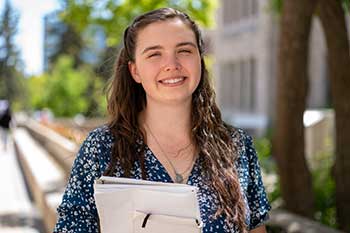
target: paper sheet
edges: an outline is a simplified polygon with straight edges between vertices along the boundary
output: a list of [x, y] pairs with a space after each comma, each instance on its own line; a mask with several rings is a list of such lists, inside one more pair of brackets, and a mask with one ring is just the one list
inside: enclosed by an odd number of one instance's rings
[[160, 215], [173, 216], [196, 219], [201, 222], [199, 208], [197, 198], [197, 188], [186, 184], [180, 184], [156, 182], [124, 178], [108, 177], [102, 177], [96, 181], [94, 186], [95, 192], [95, 199], [100, 219], [101, 229], [102, 233], [130, 233], [134, 232], [133, 220], [136, 212], [140, 212]]

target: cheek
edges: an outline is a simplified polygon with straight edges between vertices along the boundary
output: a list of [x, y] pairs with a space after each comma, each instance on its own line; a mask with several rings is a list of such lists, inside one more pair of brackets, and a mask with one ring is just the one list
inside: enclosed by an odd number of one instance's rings
[[195, 60], [191, 62], [191, 71], [195, 77], [197, 77], [199, 80], [201, 76], [201, 63], [200, 59], [197, 60]]
[[141, 78], [151, 78], [148, 76], [151, 76], [155, 74], [159, 68], [159, 64], [158, 64], [154, 62], [149, 62], [146, 64], [140, 64], [139, 69], [139, 71]]
[[192, 71], [196, 71], [201, 69], [201, 62], [199, 57], [195, 57], [191, 56], [193, 57], [185, 57], [181, 58], [181, 62], [183, 66], [184, 66], [188, 69]]
[[146, 64], [140, 64], [138, 67], [138, 72], [140, 79], [144, 82], [152, 78], [154, 71], [154, 70], [153, 66], [149, 65], [150, 64], [144, 65]]

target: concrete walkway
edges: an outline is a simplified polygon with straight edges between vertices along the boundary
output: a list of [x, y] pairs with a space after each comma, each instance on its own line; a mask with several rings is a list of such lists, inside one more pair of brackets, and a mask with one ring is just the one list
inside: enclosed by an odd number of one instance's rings
[[9, 138], [6, 148], [0, 140], [0, 232], [3, 233], [41, 233], [41, 221], [38, 213], [32, 203], [29, 197], [19, 164], [18, 164], [13, 142], [12, 138]]

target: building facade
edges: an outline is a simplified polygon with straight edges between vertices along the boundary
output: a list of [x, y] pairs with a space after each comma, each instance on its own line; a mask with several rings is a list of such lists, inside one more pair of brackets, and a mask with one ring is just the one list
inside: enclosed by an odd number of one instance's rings
[[[257, 135], [262, 135], [274, 119], [276, 98], [276, 75], [278, 67], [277, 55], [278, 49], [278, 18], [269, 8], [269, 0], [221, 0], [217, 13], [217, 27], [213, 37], [213, 50], [215, 58], [214, 73], [217, 98], [225, 120], [237, 126], [250, 130]], [[313, 20], [310, 40], [309, 77], [308, 108], [321, 108], [330, 106], [329, 96], [329, 85], [327, 79], [327, 65], [326, 60], [327, 54], [324, 35], [319, 20], [315, 17]]]

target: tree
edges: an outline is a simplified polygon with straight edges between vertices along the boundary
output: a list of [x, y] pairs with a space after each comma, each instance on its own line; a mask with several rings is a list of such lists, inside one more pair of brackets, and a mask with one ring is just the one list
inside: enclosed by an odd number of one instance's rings
[[1, 97], [6, 98], [13, 102], [16, 97], [20, 85], [18, 79], [18, 73], [16, 69], [20, 62], [19, 57], [18, 59], [19, 53], [14, 44], [14, 39], [17, 29], [19, 17], [10, 4], [8, 0], [5, 2], [5, 6], [0, 18], [0, 83], [3, 88], [0, 89], [0, 93]]
[[349, 221], [350, 213], [350, 138], [349, 134], [350, 130], [350, 94], [349, 90], [350, 84], [350, 68], [349, 39], [348, 37], [345, 16], [345, 12], [342, 7], [342, 1], [338, 0], [328, 1], [330, 0], [319, 0], [318, 10], [325, 34], [328, 51], [329, 78], [330, 78], [333, 106], [335, 110], [336, 140], [335, 176], [336, 188], [336, 198], [337, 220], [341, 229], [350, 233], [350, 223]]
[[48, 88], [47, 90], [48, 75], [45, 73], [38, 76], [33, 76], [26, 79], [26, 84], [28, 91], [28, 102], [27, 104], [31, 107], [29, 108], [37, 110], [47, 108], [47, 104]]
[[61, 55], [67, 55], [72, 57], [74, 62], [74, 67], [76, 68], [83, 63], [82, 61], [81, 54], [84, 47], [84, 42], [82, 39], [82, 35], [79, 34], [71, 24], [62, 22], [61, 18], [59, 16], [59, 11], [55, 11], [45, 17], [45, 38], [46, 36], [45, 45], [46, 49], [47, 59], [46, 69], [51, 69]]
[[118, 48], [114, 47], [107, 47], [101, 57], [99, 64], [96, 65], [95, 71], [98, 76], [100, 76], [103, 82], [108, 82], [108, 81], [113, 74], [113, 66], [115, 62], [115, 56], [118, 52]]
[[[33, 109], [38, 109], [49, 108], [56, 116], [63, 117], [71, 117], [79, 113], [87, 115], [90, 113], [96, 115], [103, 115], [106, 107], [105, 100], [101, 92], [103, 84], [96, 77], [91, 67], [82, 65], [77, 68], [74, 68], [74, 59], [71, 57], [62, 55], [53, 66], [49, 73], [45, 73], [39, 76], [35, 76], [28, 79], [27, 83], [29, 88], [30, 98], [29, 103]], [[95, 104], [95, 109], [89, 109], [89, 105], [93, 101]]]
[[48, 75], [45, 89], [46, 91], [44, 97], [46, 105], [49, 108], [53, 111], [55, 115], [60, 116], [66, 116], [70, 117], [75, 115], [75, 114], [84, 112], [86, 110], [87, 104], [86, 100], [83, 95], [86, 91], [89, 75], [86, 70], [76, 70], [74, 67], [74, 62], [72, 58], [67, 56], [61, 56], [53, 67], [52, 71]]
[[83, 48], [83, 41], [80, 35], [76, 31], [73, 27], [72, 25], [68, 24], [67, 25], [63, 25], [64, 29], [63, 32], [55, 32], [60, 35], [59, 38], [59, 42], [57, 43], [57, 47], [55, 52], [49, 59], [51, 63], [52, 64], [53, 64], [57, 61], [59, 57], [63, 55], [67, 55], [73, 58], [74, 64], [74, 68], [76, 68], [83, 63], [81, 57], [81, 52]]
[[318, 0], [283, 0], [280, 24], [280, 36], [278, 57], [279, 63], [279, 68], [277, 76], [277, 114], [275, 126], [274, 151], [280, 176], [281, 190], [283, 198], [285, 202], [285, 207], [293, 212], [309, 217], [313, 217], [314, 209], [314, 197], [312, 189], [312, 184], [310, 172], [307, 166], [304, 153], [304, 136], [303, 115], [306, 105], [306, 98], [308, 86], [308, 79], [307, 70], [308, 64], [309, 38], [312, 16]]
[[[350, 125], [348, 120], [350, 117], [350, 105], [348, 101], [350, 98], [350, 93], [347, 89], [350, 85], [350, 71], [348, 67], [350, 66], [349, 41], [346, 24], [345, 13], [349, 12], [350, 0], [336, 0], [332, 1], [324, 0], [317, 0], [317, 12], [319, 17], [320, 17], [325, 34], [328, 52], [328, 58], [327, 56], [329, 70], [328, 74], [330, 79], [333, 104], [336, 115], [336, 147], [335, 170], [336, 192], [336, 201], [337, 221], [341, 229], [346, 231], [350, 231], [350, 225], [348, 221], [350, 214], [350, 157], [346, 156], [350, 154], [350, 138], [347, 133], [350, 129]], [[286, 0], [272, 0], [274, 9], [278, 11], [282, 9], [282, 7]], [[294, 56], [293, 61], [288, 62], [294, 63], [306, 56], [299, 52], [299, 57]], [[279, 148], [278, 144], [283, 143], [282, 140], [289, 140], [287, 136], [276, 141], [276, 148]], [[282, 66], [287, 62], [280, 58], [281, 71], [286, 68]], [[305, 65], [298, 73], [307, 73]], [[283, 73], [279, 72], [279, 80], [284, 80]], [[293, 28], [289, 28], [290, 33], [295, 33]], [[299, 95], [297, 91], [291, 90], [295, 95]], [[285, 106], [289, 106], [290, 102], [284, 102]], [[277, 131], [283, 131], [279, 129], [280, 125], [277, 125]], [[280, 105], [284, 101], [279, 99]], [[278, 105], [278, 112], [282, 107]], [[299, 121], [302, 122], [302, 118], [299, 117]], [[298, 135], [294, 135], [293, 138], [298, 137]], [[280, 47], [280, 56], [282, 53]], [[280, 170], [285, 169], [282, 166]], [[299, 74], [295, 74], [297, 78]], [[289, 205], [293, 205], [292, 201]], [[293, 51], [294, 45], [291, 49]], [[280, 152], [280, 149], [276, 150]]]
[[136, 15], [156, 8], [170, 6], [187, 12], [201, 24], [204, 26], [210, 26], [214, 20], [214, 10], [218, 0], [155, 0], [151, 1], [147, 0], [127, 0], [123, 1], [107, 0], [98, 2], [89, 0], [61, 0], [64, 10], [61, 15], [65, 22], [67, 22], [80, 32], [85, 30], [90, 25], [99, 25], [103, 27], [106, 33], [108, 46], [116, 46], [119, 42], [124, 29]]

